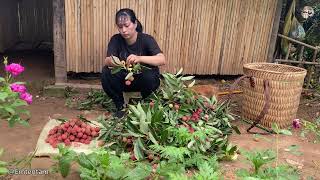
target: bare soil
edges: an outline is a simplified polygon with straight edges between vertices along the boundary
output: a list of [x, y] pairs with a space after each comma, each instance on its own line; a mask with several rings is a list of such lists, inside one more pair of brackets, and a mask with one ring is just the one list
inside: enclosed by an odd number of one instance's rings
[[[46, 84], [50, 84], [53, 80], [54, 73], [53, 69], [52, 56], [45, 55], [43, 56], [39, 55], [35, 56], [27, 55], [16, 55], [16, 57], [22, 57], [24, 65], [28, 68], [25, 73], [26, 75], [21, 79], [29, 82], [33, 85], [31, 90], [34, 97], [34, 102], [26, 108], [31, 112], [30, 127], [25, 127], [18, 125], [13, 128], [9, 128], [6, 122], [1, 121], [0, 142], [0, 147], [5, 149], [4, 155], [0, 159], [8, 162], [9, 161], [25, 157], [29, 153], [34, 151], [36, 146], [37, 140], [42, 129], [49, 119], [49, 117], [61, 117], [70, 118], [75, 117], [81, 114], [85, 115], [88, 119], [93, 119], [105, 112], [96, 110], [88, 111], [81, 111], [74, 108], [70, 108], [65, 105], [66, 99], [62, 98], [46, 97], [42, 96], [41, 88]], [[312, 177], [316, 179], [320, 179], [320, 144], [312, 142], [312, 135], [308, 138], [303, 138], [299, 135], [301, 130], [294, 130], [292, 136], [280, 135], [278, 144], [279, 158], [279, 163], [288, 163], [298, 168], [302, 178]], [[239, 135], [235, 134], [230, 137], [231, 142], [246, 150], [261, 149], [272, 149], [276, 150], [275, 135], [265, 135], [255, 138], [252, 134], [248, 134], [245, 129], [249, 127], [248, 123], [239, 120], [233, 123], [238, 126], [242, 134]], [[299, 118], [312, 121], [319, 115], [320, 107], [320, 100], [308, 99], [310, 96], [302, 95], [301, 104], [297, 116]], [[236, 179], [235, 170], [242, 168], [249, 168], [249, 164], [245, 162], [241, 154], [237, 160], [230, 162], [223, 162], [220, 164], [226, 179]], [[7, 177], [5, 179], [33, 180], [64, 179], [58, 174], [50, 174], [48, 175], [28, 176], [18, 175]], [[43, 158], [36, 158], [32, 160], [31, 168], [49, 169], [52, 164], [52, 159], [45, 157]], [[302, 152], [302, 155], [295, 155], [285, 150], [291, 145], [295, 145], [299, 146], [298, 151]], [[73, 166], [72, 173], [65, 179], [80, 179], [77, 168]], [[220, 79], [212, 79], [208, 80], [202, 80], [200, 84], [215, 84], [220, 82]], [[240, 106], [236, 101], [232, 109], [236, 112], [240, 112]], [[87, 82], [92, 84], [92, 81]]]

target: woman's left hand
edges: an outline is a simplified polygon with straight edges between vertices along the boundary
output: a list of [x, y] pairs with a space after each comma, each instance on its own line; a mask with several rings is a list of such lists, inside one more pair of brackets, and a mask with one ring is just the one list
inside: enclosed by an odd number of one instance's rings
[[132, 65], [133, 64], [140, 63], [141, 59], [140, 61], [140, 56], [139, 56], [132, 54], [130, 55], [129, 55], [127, 59], [127, 63]]

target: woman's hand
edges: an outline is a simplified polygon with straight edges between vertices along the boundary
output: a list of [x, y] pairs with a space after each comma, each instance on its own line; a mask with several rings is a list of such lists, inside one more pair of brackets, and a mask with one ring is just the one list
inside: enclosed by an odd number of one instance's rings
[[132, 55], [129, 55], [126, 61], [128, 62], [126, 63], [130, 65], [131, 63], [131, 65], [136, 64], [141, 62], [141, 60], [140, 56], [134, 55], [135, 54], [130, 54]]
[[106, 65], [109, 67], [114, 67], [115, 65], [112, 60], [111, 56], [107, 57], [106, 57], [104, 61], [105, 62], [105, 66]]
[[165, 61], [165, 56], [161, 53], [156, 54], [158, 55], [148, 56], [139, 56], [132, 54], [128, 56], [127, 60], [126, 60], [128, 65], [130, 65], [138, 63], [148, 64], [154, 66], [158, 66], [165, 65], [166, 59]]

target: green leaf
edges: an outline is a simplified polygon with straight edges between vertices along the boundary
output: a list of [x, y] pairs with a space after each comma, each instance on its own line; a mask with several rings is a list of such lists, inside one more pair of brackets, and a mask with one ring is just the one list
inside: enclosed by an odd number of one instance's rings
[[272, 127], [272, 129], [275, 133], [279, 134], [279, 129], [276, 123], [273, 123], [271, 127]]
[[142, 132], [140, 132], [140, 130], [136, 127], [138, 126], [136, 126], [129, 121], [131, 120], [127, 120], [127, 125], [130, 130], [132, 130], [132, 132], [138, 134], [142, 134]]
[[140, 113], [137, 108], [133, 105], [129, 105], [129, 110], [134, 113], [135, 116], [139, 118], [140, 118]]
[[143, 153], [140, 147], [138, 142], [136, 140], [134, 143], [134, 154], [137, 160], [142, 160], [144, 157]]
[[145, 149], [144, 145], [142, 141], [142, 138], [137, 138], [137, 140], [136, 140], [140, 148], [141, 149], [145, 151], [146, 151], [146, 147]]
[[71, 161], [70, 160], [66, 158], [63, 158], [59, 160], [59, 170], [62, 176], [64, 177], [68, 176], [70, 169], [71, 165]]
[[194, 77], [195, 76], [184, 76], [186, 77], [182, 77], [181, 80], [184, 81], [192, 80]]
[[292, 132], [286, 129], [281, 129], [279, 132], [280, 134], [289, 135], [291, 136], [292, 134]]
[[150, 131], [148, 134], [150, 139], [154, 144], [158, 145], [158, 143]]
[[15, 84], [27, 84], [24, 82], [15, 82]]
[[23, 114], [27, 114], [25, 115], [30, 116], [30, 112], [28, 110], [19, 108], [20, 109], [16, 109], [16, 113]]
[[93, 170], [94, 167], [93, 166], [91, 162], [84, 153], [80, 153], [78, 157], [78, 161], [79, 165], [87, 169]]
[[111, 69], [111, 73], [114, 74], [115, 74], [121, 71], [122, 68], [120, 67], [114, 67]]
[[3, 175], [8, 174], [9, 170], [7, 168], [1, 167], [0, 168], [0, 175]]
[[13, 108], [6, 106], [3, 108], [10, 113], [13, 114], [15, 114], [15, 110]]
[[232, 128], [236, 133], [240, 135], [241, 133], [238, 127], [236, 126], [232, 126]]
[[30, 126], [28, 122], [29, 121], [23, 120], [21, 119], [19, 122], [20, 124], [26, 127], [29, 127]]
[[228, 114], [226, 114], [227, 118], [231, 121], [234, 121], [235, 119], [232, 115]]
[[157, 110], [157, 111], [153, 113], [152, 119], [152, 123], [150, 124], [153, 124], [159, 122], [163, 119], [163, 111], [159, 110]]
[[0, 78], [0, 82], [4, 82], [5, 80], [5, 78], [1, 77]]
[[59, 170], [62, 176], [65, 177], [69, 174], [71, 165], [71, 163], [74, 159], [76, 155], [77, 154], [73, 151], [63, 147], [64, 146], [60, 145], [58, 146], [59, 150], [59, 153], [62, 154], [62, 155], [58, 162], [59, 168]]
[[16, 123], [15, 119], [10, 118], [8, 121], [9, 125], [10, 128], [14, 127], [15, 122]]
[[133, 131], [127, 130], [129, 134], [135, 137], [144, 137], [144, 135], [132, 132]]
[[148, 125], [145, 120], [146, 120], [146, 115], [140, 103], [137, 105], [137, 110], [139, 111], [140, 115], [140, 131], [145, 134], [147, 134], [149, 130]]
[[13, 104], [12, 102], [12, 106], [15, 107], [24, 106], [28, 105], [25, 101], [18, 99], [16, 101], [15, 100]]
[[133, 180], [144, 179], [148, 177], [151, 173], [152, 169], [150, 165], [139, 163], [136, 168], [132, 169], [134, 170], [129, 171], [129, 173], [127, 174], [125, 179], [128, 180]]
[[5, 101], [5, 100], [8, 96], [8, 93], [4, 92], [0, 92], [0, 100]]
[[7, 165], [7, 162], [1, 161], [0, 162], [0, 166], [4, 166]]

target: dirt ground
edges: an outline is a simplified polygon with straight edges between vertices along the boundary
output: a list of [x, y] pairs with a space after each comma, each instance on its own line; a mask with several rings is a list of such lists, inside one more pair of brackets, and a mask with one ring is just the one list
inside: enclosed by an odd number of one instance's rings
[[[6, 122], [1, 121], [0, 142], [0, 147], [5, 149], [4, 155], [0, 159], [9, 162], [15, 158], [19, 159], [34, 151], [36, 146], [37, 140], [42, 129], [49, 119], [49, 117], [60, 117], [71, 118], [81, 114], [85, 115], [88, 119], [93, 119], [105, 112], [101, 111], [82, 111], [65, 106], [65, 99], [61, 98], [47, 97], [43, 97], [41, 89], [44, 84], [50, 84], [53, 80], [54, 76], [52, 56], [47, 54], [35, 56], [31, 54], [21, 54], [19, 55], [13, 55], [9, 56], [23, 59], [22, 64], [28, 67], [22, 80], [31, 82], [32, 86], [32, 92], [34, 99], [33, 104], [27, 107], [31, 114], [30, 127], [24, 127], [19, 125], [13, 128], [9, 128]], [[306, 179], [311, 176], [315, 179], [320, 179], [320, 144], [311, 142], [307, 139], [300, 137], [300, 130], [294, 130], [292, 136], [280, 135], [278, 144], [279, 152], [279, 163], [288, 163], [298, 168], [302, 178]], [[242, 135], [233, 134], [230, 139], [232, 143], [237, 145], [241, 148], [249, 150], [258, 149], [276, 149], [275, 135], [263, 135], [257, 139], [251, 134], [246, 133], [246, 129], [250, 126], [243, 121], [237, 120], [233, 123], [240, 128]], [[312, 121], [319, 115], [320, 107], [320, 100], [312, 100], [305, 98], [308, 96], [302, 96], [301, 103], [297, 116], [299, 118]], [[249, 164], [244, 162], [244, 158], [240, 155], [237, 161], [229, 162], [222, 162], [220, 165], [222, 170], [224, 171], [225, 179], [236, 179], [234, 173], [237, 169], [244, 168], [249, 168]], [[33, 180], [64, 179], [58, 174], [48, 174], [50, 175], [26, 176], [16, 176], [6, 177], [9, 179]], [[52, 164], [52, 159], [44, 157], [33, 159], [31, 168], [35, 169], [39, 168], [44, 169], [49, 169]], [[285, 150], [292, 145], [297, 145], [302, 155], [295, 155]], [[80, 179], [75, 167], [66, 179]], [[201, 84], [220, 82], [220, 79], [201, 79]], [[235, 103], [232, 108], [239, 111], [240, 105]], [[92, 83], [93, 81], [87, 82]]]

